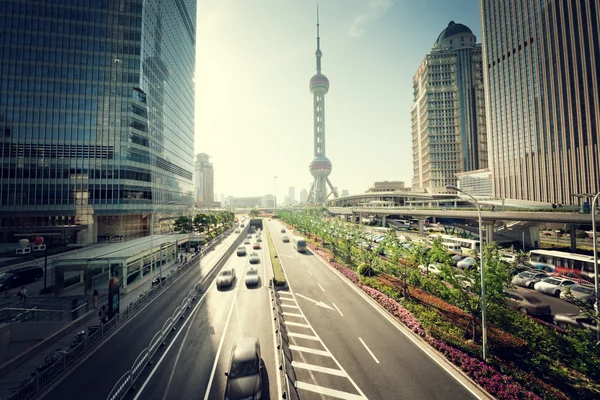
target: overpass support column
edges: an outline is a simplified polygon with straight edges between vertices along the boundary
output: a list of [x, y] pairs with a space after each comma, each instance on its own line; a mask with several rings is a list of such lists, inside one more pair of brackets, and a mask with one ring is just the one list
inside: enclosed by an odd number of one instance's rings
[[486, 228], [485, 233], [485, 241], [488, 245], [494, 242], [494, 235], [495, 221], [492, 221], [490, 224], [489, 222], [484, 224]]
[[419, 234], [424, 234], [424, 219], [419, 218], [418, 221], [418, 226]]
[[386, 225], [386, 217], [384, 214], [382, 217], [382, 227], [384, 227], [385, 229]]
[[568, 224], [568, 230], [570, 234], [570, 250], [572, 251], [576, 251], [577, 247], [576, 227], [574, 224], [570, 224], [569, 226]]

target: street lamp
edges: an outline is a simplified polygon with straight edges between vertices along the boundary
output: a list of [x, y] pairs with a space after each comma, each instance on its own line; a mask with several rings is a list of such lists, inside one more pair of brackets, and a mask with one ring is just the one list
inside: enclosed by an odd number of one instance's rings
[[477, 200], [469, 193], [462, 190], [454, 185], [447, 185], [446, 189], [459, 192], [469, 197], [476, 206], [478, 214], [479, 224], [480, 253], [481, 271], [481, 289], [482, 311], [482, 334], [483, 350], [482, 352], [484, 361], [487, 361], [487, 331], [486, 308], [485, 281], [483, 238], [482, 231], [482, 219], [480, 206]]

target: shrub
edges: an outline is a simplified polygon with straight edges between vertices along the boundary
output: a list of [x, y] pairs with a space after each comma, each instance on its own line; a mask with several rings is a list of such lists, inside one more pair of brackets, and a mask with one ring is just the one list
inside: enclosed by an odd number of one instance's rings
[[371, 277], [377, 275], [377, 271], [374, 270], [371, 265], [364, 263], [360, 263], [357, 269], [357, 273], [362, 276], [366, 276]]

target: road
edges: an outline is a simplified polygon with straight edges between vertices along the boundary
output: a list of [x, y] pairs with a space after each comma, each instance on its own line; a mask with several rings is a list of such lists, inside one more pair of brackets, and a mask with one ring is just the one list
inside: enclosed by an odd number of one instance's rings
[[551, 311], [553, 315], [560, 313], [572, 313], [579, 314], [579, 308], [576, 306], [562, 299], [551, 296], [544, 294], [532, 289], [524, 288], [515, 286], [514, 290], [532, 297], [539, 299], [542, 303], [550, 306]]
[[[206, 285], [212, 282], [214, 274], [208, 275], [209, 271], [219, 260], [224, 249], [233, 243], [239, 235], [235, 234], [225, 240], [201, 260], [201, 266], [194, 267], [169, 287], [140, 313], [127, 323], [101, 346], [60, 382], [45, 391], [43, 399], [83, 398], [90, 400], [105, 400], [114, 385], [124, 373], [130, 369], [133, 363], [143, 349], [148, 346], [152, 337], [159, 331], [195, 283], [206, 279]], [[180, 362], [184, 361], [194, 368], [181, 368], [177, 378], [184, 382], [188, 375], [211, 367], [215, 352], [214, 339], [222, 329], [222, 322], [228, 311], [227, 297], [233, 297], [234, 291], [217, 293], [212, 286], [204, 286], [208, 290], [202, 302], [199, 295], [195, 304], [201, 304], [196, 310], [200, 315], [196, 316], [189, 311], [185, 313], [187, 319], [191, 320], [195, 330], [190, 330], [187, 340], [193, 340], [194, 345], [190, 346], [188, 341], [186, 349], [181, 353]], [[239, 269], [238, 260], [227, 255], [227, 265], [234, 263]], [[171, 385], [171, 390], [183, 389], [181, 382], [177, 381], [177, 387]], [[168, 337], [167, 342], [176, 337], [177, 331]], [[186, 322], [185, 318], [177, 327], [178, 329]], [[172, 398], [188, 398], [179, 395]], [[194, 398], [198, 398], [198, 393], [193, 393]], [[184, 338], [180, 335], [175, 342]], [[229, 351], [225, 346], [224, 351]]]
[[291, 244], [282, 242], [282, 237], [292, 233], [281, 233], [282, 223], [271, 220], [268, 225], [288, 279], [290, 293], [281, 295], [288, 329], [297, 379], [298, 393], [302, 399], [336, 395], [340, 398], [401, 399], [473, 399], [481, 393], [478, 388], [458, 374], [427, 347], [425, 352], [421, 343], [397, 323], [376, 308], [336, 273], [309, 251], [305, 254], [296, 253]]

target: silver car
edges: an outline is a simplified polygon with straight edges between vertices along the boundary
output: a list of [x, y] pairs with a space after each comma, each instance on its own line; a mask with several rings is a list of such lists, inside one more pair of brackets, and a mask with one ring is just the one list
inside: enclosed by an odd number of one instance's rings
[[576, 284], [577, 283], [569, 279], [553, 277], [548, 277], [538, 282], [534, 285], [534, 289], [542, 293], [548, 294], [557, 297], [559, 297], [562, 291]]
[[257, 253], [255, 252], [251, 252], [249, 256], [249, 260], [250, 264], [256, 264], [260, 263], [260, 259]]
[[236, 252], [237, 256], [245, 256], [246, 254], [246, 247], [244, 246], [239, 246]]
[[569, 290], [561, 291], [560, 298], [567, 301], [572, 301], [573, 298], [580, 301], [587, 302], [590, 304], [594, 304], [596, 300], [596, 295], [594, 290], [594, 286], [590, 285], [577, 284], [570, 287]]
[[235, 269], [231, 268], [227, 269], [225, 269], [221, 271], [221, 272], [217, 277], [216, 281], [217, 289], [219, 289], [225, 287], [232, 286], [236, 276], [235, 271]]
[[535, 284], [543, 279], [548, 277], [547, 273], [541, 272], [524, 271], [514, 276], [511, 282], [514, 285], [528, 288], [533, 289]]
[[596, 320], [592, 318], [586, 317], [582, 315], [572, 314], [567, 313], [563, 314], [556, 314], [554, 317], [554, 323], [561, 328], [565, 330], [568, 326], [579, 329], [588, 329], [597, 332], [599, 328]]
[[233, 345], [228, 372], [224, 372], [227, 377], [227, 380], [224, 397], [225, 400], [262, 399], [262, 372], [264, 365], [261, 357], [260, 344], [257, 338], [249, 338], [240, 340]]
[[254, 267], [250, 267], [247, 272], [246, 275], [245, 282], [246, 286], [253, 286], [258, 285], [259, 281], [259, 278], [258, 269]]

